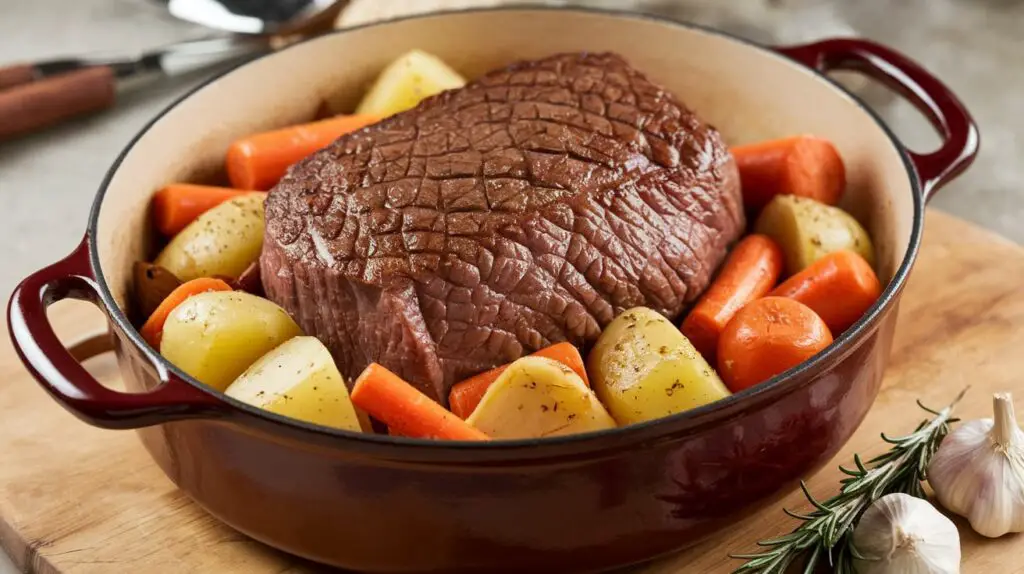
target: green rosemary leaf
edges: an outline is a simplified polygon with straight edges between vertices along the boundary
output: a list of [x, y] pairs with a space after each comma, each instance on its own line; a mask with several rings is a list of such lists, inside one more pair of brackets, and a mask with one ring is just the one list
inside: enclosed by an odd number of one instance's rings
[[805, 481], [801, 480], [800, 483], [800, 487], [804, 494], [807, 499], [820, 511], [827, 514], [831, 512], [829, 508], [823, 505], [814, 498], [811, 494], [808, 489]]
[[[838, 466], [839, 470], [843, 473], [851, 477], [858, 478], [863, 474], [856, 470], [852, 470], [848, 469], [841, 465]], [[844, 479], [843, 482], [850, 480], [851, 479]]]
[[[893, 438], [888, 437], [884, 431], [881, 435], [882, 440], [890, 444], [899, 445], [903, 439], [903, 437]], [[919, 426], [915, 432], [919, 432], [922, 427], [923, 426]]]
[[852, 513], [847, 513], [842, 522], [838, 526], [839, 531], [845, 534], [851, 532], [855, 521], [859, 519], [859, 515]]
[[760, 546], [771, 547], [787, 544], [800, 535], [792, 533], [781, 537], [760, 541], [756, 544]]
[[833, 567], [833, 574], [855, 574], [855, 568], [853, 564], [853, 559], [848, 555], [850, 554], [843, 553], [836, 561]]
[[811, 516], [805, 515], [800, 514], [785, 508], [783, 508], [783, 512], [791, 517], [804, 521], [809, 521], [813, 519]]
[[865, 474], [869, 471], [865, 467], [859, 454], [854, 453], [854, 461], [858, 469], [862, 474]]
[[785, 574], [787, 568], [798, 559], [804, 561], [804, 574], [811, 573], [823, 556], [827, 556], [836, 574], [854, 574], [854, 559], [861, 558], [852, 542], [852, 530], [863, 512], [877, 499], [887, 494], [898, 492], [924, 497], [922, 485], [928, 464], [941, 442], [949, 432], [949, 425], [956, 420], [951, 415], [953, 407], [964, 396], [962, 391], [951, 404], [939, 412], [918, 404], [934, 417], [924, 421], [909, 435], [893, 438], [883, 433], [881, 438], [892, 447], [887, 451], [865, 463], [858, 454], [853, 457], [856, 470], [838, 467], [844, 474], [838, 494], [821, 502], [811, 495], [805, 481], [800, 483], [802, 492], [814, 509], [805, 515], [784, 508], [787, 515], [800, 521], [800, 526], [784, 536], [758, 542], [765, 552], [730, 556], [746, 561], [735, 570], [733, 574]]
[[803, 572], [803, 574], [813, 574], [816, 568], [821, 551], [821, 546], [816, 546], [810, 553], [807, 559]]
[[[730, 555], [731, 558], [740, 559], [744, 559], [749, 560], [752, 562], [762, 561], [767, 558], [774, 556], [774, 554], [765, 553], [761, 554], [738, 554]], [[748, 563], [744, 565], [739, 569], [734, 572], [740, 572], [744, 569], [747, 569], [752, 565]]]

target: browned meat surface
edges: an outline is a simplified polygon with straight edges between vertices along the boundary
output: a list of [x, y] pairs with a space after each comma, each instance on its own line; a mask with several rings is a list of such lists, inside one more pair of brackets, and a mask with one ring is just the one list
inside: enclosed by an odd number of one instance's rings
[[512, 65], [339, 140], [296, 165], [267, 198], [267, 234], [260, 263], [266, 295], [289, 311], [307, 333], [319, 336], [332, 351], [343, 374], [352, 379], [371, 361], [381, 363], [443, 403], [453, 382], [561, 340], [588, 345], [621, 310], [642, 304], [674, 318], [706, 287], [728, 244], [741, 235], [743, 218], [736, 168], [721, 138], [674, 97], [613, 54], [568, 54]]

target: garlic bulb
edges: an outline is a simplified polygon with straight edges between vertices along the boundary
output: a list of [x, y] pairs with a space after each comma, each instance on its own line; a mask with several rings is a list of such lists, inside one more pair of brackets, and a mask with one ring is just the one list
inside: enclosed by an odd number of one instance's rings
[[994, 419], [983, 419], [966, 422], [947, 436], [932, 459], [927, 472], [928, 480], [941, 504], [949, 510], [968, 519], [973, 529], [984, 536], [997, 537], [1007, 533], [1024, 531], [1024, 432], [1018, 427], [1014, 413], [1011, 394], [994, 394]]
[[959, 574], [961, 556], [958, 531], [953, 523], [925, 500], [901, 493], [893, 493], [876, 500], [863, 514], [853, 534], [853, 545], [860, 557], [855, 559], [855, 566], [858, 574]]

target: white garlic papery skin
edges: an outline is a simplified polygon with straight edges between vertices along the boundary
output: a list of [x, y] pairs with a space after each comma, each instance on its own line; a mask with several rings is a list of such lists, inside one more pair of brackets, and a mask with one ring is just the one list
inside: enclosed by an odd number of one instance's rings
[[877, 500], [864, 512], [853, 534], [853, 544], [861, 558], [855, 559], [855, 568], [859, 574], [959, 574], [961, 554], [958, 531], [953, 523], [925, 500], [901, 493], [895, 493], [884, 496]]
[[966, 422], [946, 437], [930, 463], [927, 473], [929, 482], [942, 506], [959, 515], [966, 517], [975, 531], [987, 537], [998, 537], [1010, 532], [1024, 532], [1024, 433], [1017, 425], [1010, 393], [994, 394], [994, 419], [983, 419]]

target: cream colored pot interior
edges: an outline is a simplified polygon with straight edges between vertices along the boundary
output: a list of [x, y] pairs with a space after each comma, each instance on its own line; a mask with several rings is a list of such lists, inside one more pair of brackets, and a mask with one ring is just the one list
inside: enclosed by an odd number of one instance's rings
[[913, 191], [900, 155], [883, 129], [856, 102], [816, 75], [771, 53], [713, 33], [648, 19], [586, 12], [521, 9], [432, 16], [354, 30], [309, 41], [244, 66], [207, 85], [160, 118], [132, 147], [112, 178], [102, 204], [96, 231], [102, 271], [117, 303], [123, 308], [130, 286], [131, 264], [150, 255], [147, 203], [152, 193], [170, 181], [213, 181], [220, 177], [225, 152], [232, 139], [248, 134], [310, 119], [324, 100], [336, 111], [350, 110], [378, 71], [391, 59], [414, 47], [436, 54], [470, 78], [516, 60], [536, 58], [567, 51], [612, 51], [624, 55], [634, 66], [678, 95], [687, 105], [720, 130], [731, 144], [801, 133], [817, 134], [835, 141], [846, 163], [850, 187], [843, 205], [867, 226], [875, 239], [883, 281], [892, 277], [907, 252], [913, 217]]

